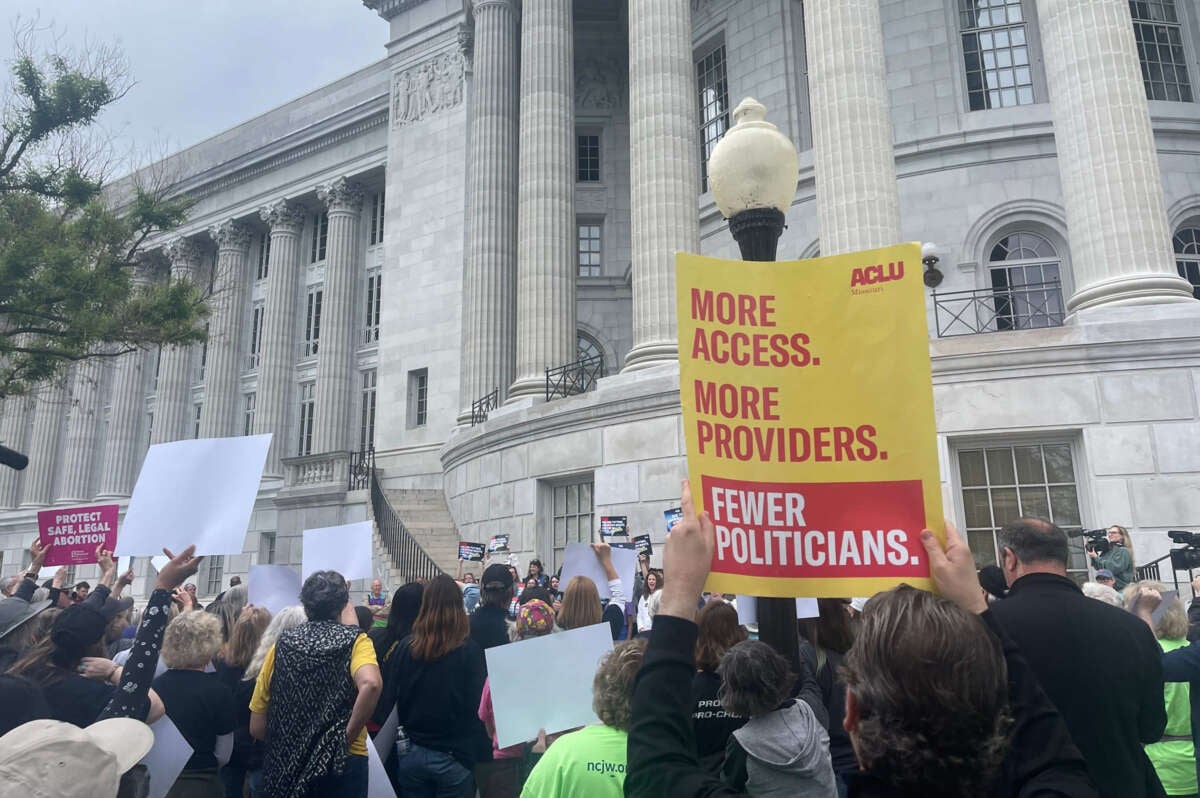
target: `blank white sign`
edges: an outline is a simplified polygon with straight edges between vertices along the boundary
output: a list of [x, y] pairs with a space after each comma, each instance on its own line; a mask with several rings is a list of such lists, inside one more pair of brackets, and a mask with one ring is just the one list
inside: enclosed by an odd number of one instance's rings
[[[560, 589], [565, 590], [574, 576], [585, 576], [595, 582], [601, 599], [611, 599], [607, 576], [589, 543], [568, 543], [565, 551], [560, 577]], [[637, 599], [632, 594], [637, 565], [637, 553], [635, 549], [611, 548], [612, 564], [620, 579], [626, 600], [632, 601]]]
[[[485, 650], [499, 746], [505, 747], [536, 739], [540, 728], [549, 734], [599, 722], [592, 709], [592, 688], [593, 676], [600, 661], [613, 647], [611, 628], [607, 622], [490, 648]], [[531, 663], [553, 663], [553, 667], [539, 668], [537, 673], [536, 700], [531, 699], [529, 676]]]
[[302, 581], [316, 571], [329, 570], [337, 571], [348, 580], [370, 578], [372, 574], [372, 521], [337, 526], [305, 530], [303, 534], [303, 547], [301, 577]]
[[300, 576], [293, 566], [268, 564], [251, 566], [247, 577], [248, 602], [254, 606], [267, 608], [273, 615], [277, 614], [283, 609], [300, 603], [299, 595], [301, 584]]
[[261, 480], [271, 434], [243, 437], [184, 440], [150, 446], [138, 478], [118, 538], [114, 554], [139, 556], [160, 555], [164, 546], [175, 553], [195, 543], [197, 555], [240, 554]]

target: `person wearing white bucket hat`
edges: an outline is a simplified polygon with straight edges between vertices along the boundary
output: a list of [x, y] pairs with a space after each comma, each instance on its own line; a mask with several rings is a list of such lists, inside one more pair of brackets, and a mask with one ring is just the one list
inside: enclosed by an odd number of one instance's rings
[[150, 750], [154, 741], [154, 734], [145, 723], [127, 718], [111, 718], [81, 728], [65, 722], [50, 720], [33, 720], [0, 737], [0, 798], [108, 798], [117, 796], [122, 775], [136, 765]]

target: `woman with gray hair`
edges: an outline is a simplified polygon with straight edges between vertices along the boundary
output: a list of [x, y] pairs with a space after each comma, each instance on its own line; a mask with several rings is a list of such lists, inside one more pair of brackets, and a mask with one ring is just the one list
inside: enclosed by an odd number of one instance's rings
[[798, 796], [802, 798], [833, 798], [837, 793], [830, 755], [828, 734], [807, 702], [790, 697], [789, 693], [796, 680], [786, 660], [769, 645], [760, 641], [744, 641], [734, 646], [722, 656], [718, 671], [722, 681], [719, 696], [722, 706], [729, 714], [750, 718], [743, 726], [733, 732], [728, 741], [721, 779], [736, 790], [744, 790], [753, 796]]
[[307, 577], [300, 591], [307, 622], [284, 632], [268, 651], [257, 679], [251, 703], [250, 735], [267, 742], [263, 771], [265, 794], [273, 796], [344, 796], [348, 798], [367, 798], [367, 754], [366, 723], [375, 708], [382, 685], [374, 648], [368, 637], [359, 630], [345, 577], [334, 571], [318, 571]]
[[204, 672], [222, 645], [221, 625], [217, 617], [208, 612], [181, 613], [166, 626], [160, 655], [169, 669], [153, 681], [153, 688], [162, 700], [166, 713], [192, 748], [193, 753], [173, 786], [167, 793], [167, 798], [222, 798], [225, 792], [218, 770], [230, 760], [236, 723], [234, 694], [215, 674]]
[[[1189, 684], [1177, 682], [1164, 682], [1164, 695], [1167, 723], [1160, 741], [1145, 746], [1145, 750], [1168, 796], [1195, 796], [1198, 791], [1197, 768], [1192, 731], [1192, 719]], [[1129, 584], [1124, 591], [1126, 609], [1137, 614], [1138, 605], [1143, 592], [1152, 592], [1164, 598], [1150, 617], [1151, 626], [1164, 653], [1187, 647], [1188, 615], [1177, 595], [1167, 596], [1167, 587], [1159, 581], [1146, 580]]]

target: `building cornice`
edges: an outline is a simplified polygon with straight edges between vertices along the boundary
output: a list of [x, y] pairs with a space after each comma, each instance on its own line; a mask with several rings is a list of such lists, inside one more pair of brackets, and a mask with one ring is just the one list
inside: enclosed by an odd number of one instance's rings
[[363, 5], [368, 8], [374, 11], [382, 18], [389, 21], [404, 12], [425, 2], [427, 0], [363, 0]]

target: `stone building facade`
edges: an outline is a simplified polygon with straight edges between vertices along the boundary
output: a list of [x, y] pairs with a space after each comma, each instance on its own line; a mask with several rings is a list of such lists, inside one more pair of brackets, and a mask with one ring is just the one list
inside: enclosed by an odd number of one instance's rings
[[800, 179], [779, 250], [783, 260], [912, 240], [936, 242], [943, 281], [926, 293], [944, 498], [982, 563], [994, 559], [993, 531], [1016, 514], [1049, 515], [1063, 527], [1131, 526], [1140, 564], [1167, 553], [1166, 529], [1200, 530], [1200, 68], [1200, 13], [1183, 0], [627, 0], [365, 0], [382, 19], [385, 59], [169, 158], [154, 168], [198, 201], [187, 224], [160, 247], [164, 266], [144, 277], [212, 280], [208, 345], [83, 366], [29, 400], [4, 404], [0, 440], [32, 455], [27, 472], [0, 474], [0, 574], [18, 571], [40, 507], [127, 498], [149, 443], [269, 431], [277, 436], [243, 554], [214, 559], [200, 579], [204, 595], [256, 562], [299, 562], [302, 529], [361, 520], [380, 510], [350, 474], [368, 448], [401, 521], [431, 529], [424, 545], [448, 569], [436, 542], [509, 533], [514, 550], [556, 567], [566, 542], [590, 539], [599, 515], [628, 514], [633, 530], [663, 537], [662, 511], [674, 506], [685, 467], [675, 346], [673, 252], [736, 257], [736, 249], [704, 183], [703, 162], [741, 97], [755, 96], [800, 150]]

